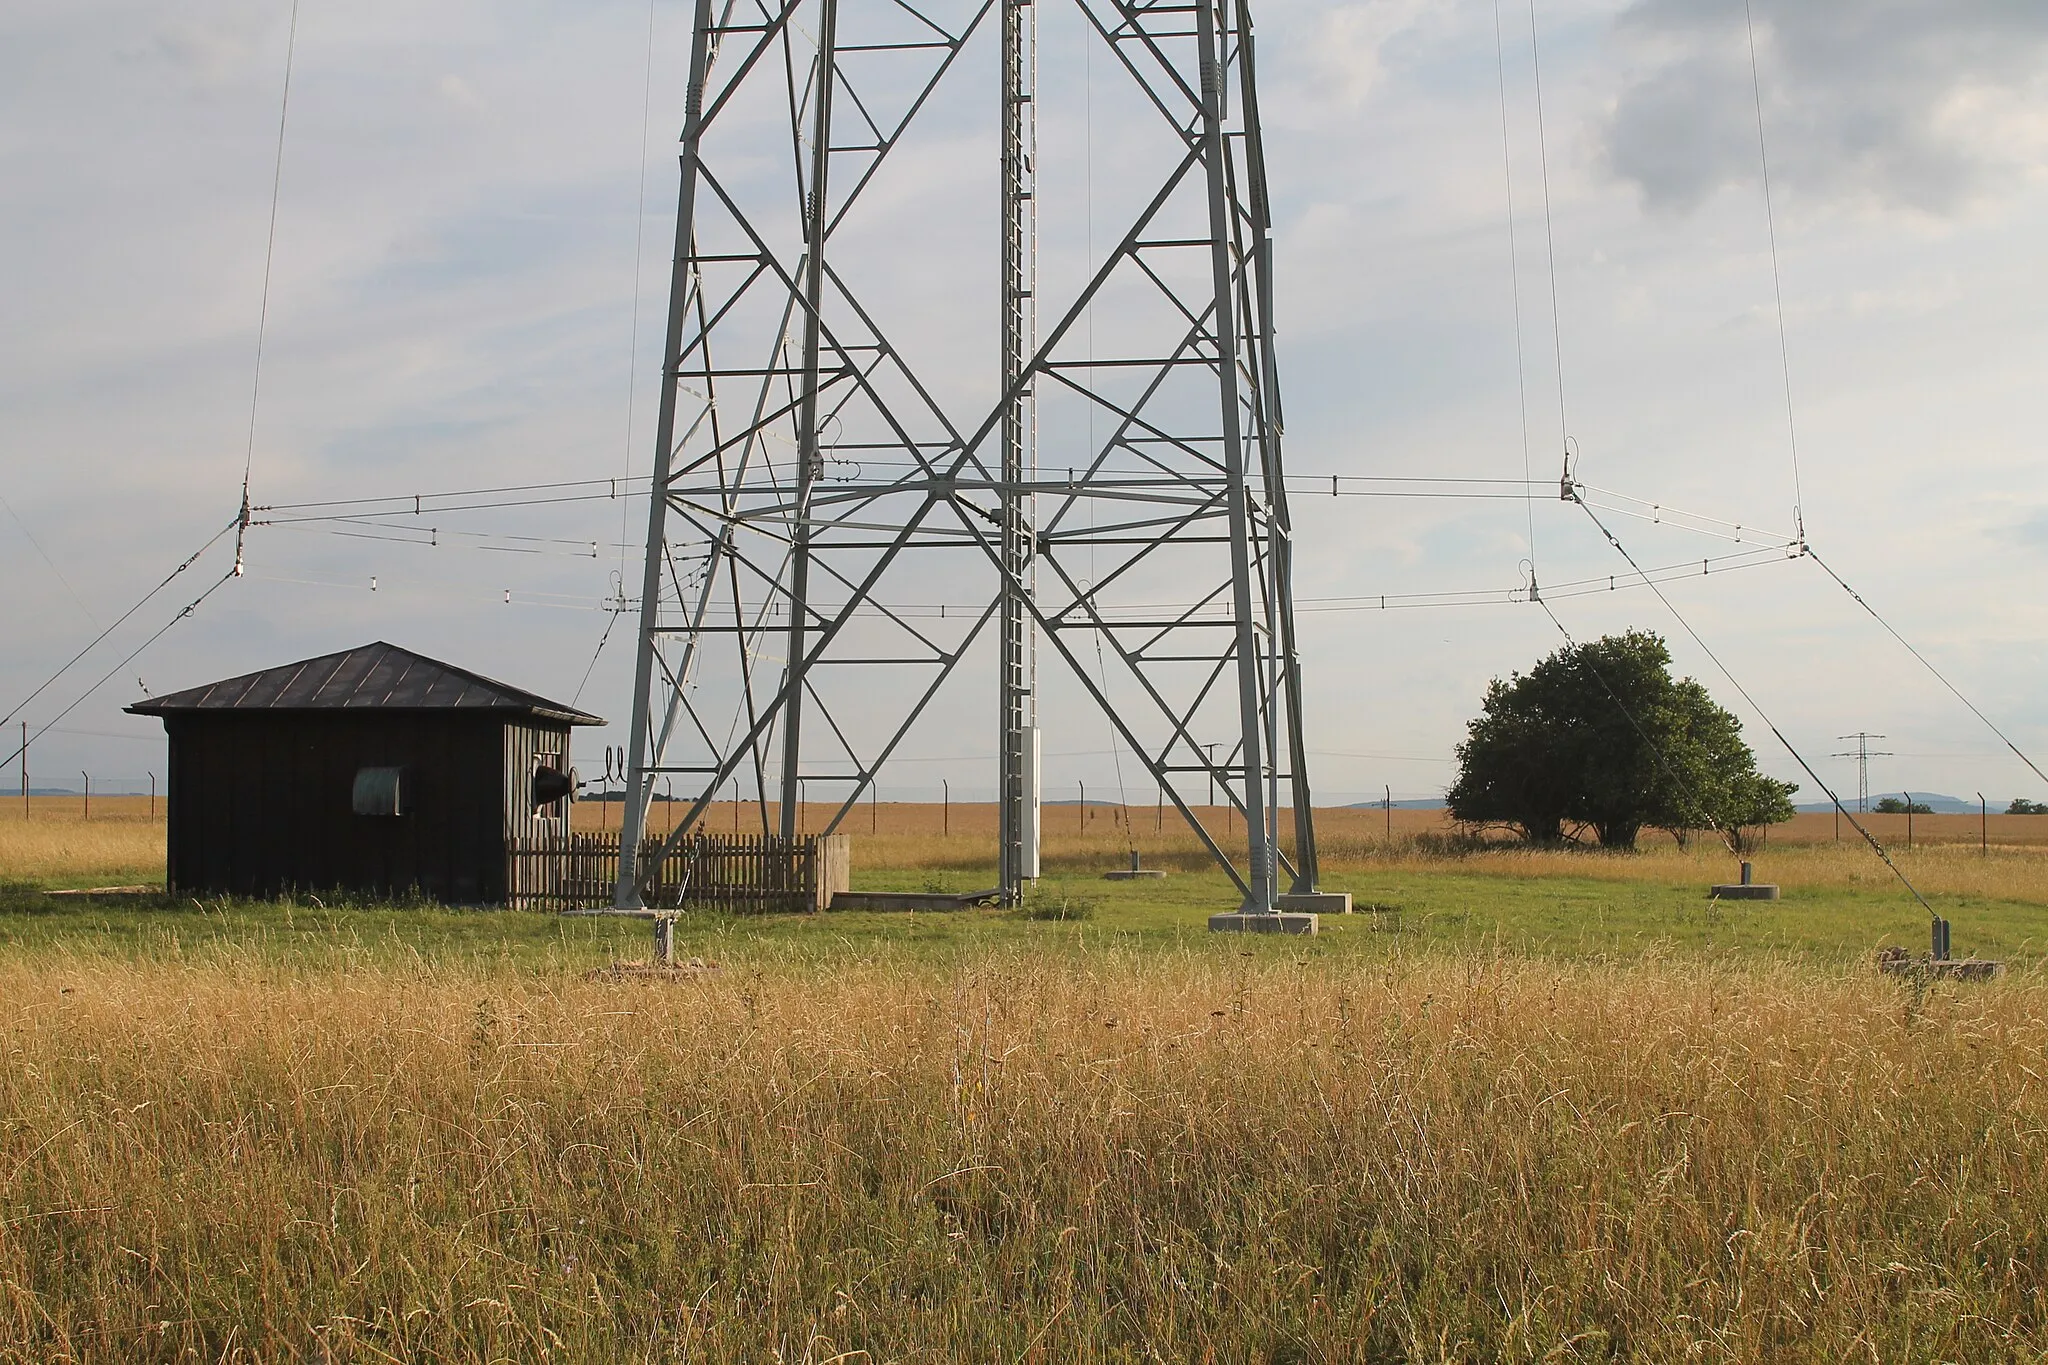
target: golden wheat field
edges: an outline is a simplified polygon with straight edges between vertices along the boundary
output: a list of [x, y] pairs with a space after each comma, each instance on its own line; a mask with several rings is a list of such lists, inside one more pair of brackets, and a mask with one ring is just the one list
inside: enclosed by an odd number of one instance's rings
[[[1516, 877], [1564, 876], [1621, 882], [1649, 879], [1723, 880], [1732, 864], [1725, 848], [1708, 836], [1680, 849], [1664, 835], [1646, 832], [1640, 852], [1624, 857], [1512, 845], [1446, 850], [1431, 839], [1453, 829], [1441, 811], [1394, 810], [1390, 838], [1385, 815], [1378, 810], [1343, 808], [1316, 812], [1323, 863], [1339, 879], [1347, 869], [1458, 870]], [[90, 820], [83, 819], [79, 798], [36, 797], [28, 820], [16, 808], [0, 810], [0, 878], [67, 885], [106, 881], [162, 881], [164, 817], [150, 815], [147, 797], [94, 797]], [[1987, 849], [1980, 850], [1977, 816], [1916, 816], [1913, 845], [1906, 845], [1906, 817], [1870, 815], [1863, 820], [1925, 891], [2048, 900], [2048, 817], [1990, 816]], [[994, 807], [986, 804], [882, 804], [854, 809], [841, 827], [850, 833], [856, 869], [948, 869], [993, 867]], [[1171, 810], [1114, 807], [1047, 806], [1043, 818], [1046, 859], [1055, 865], [1115, 867], [1135, 847], [1149, 865], [1194, 871], [1208, 866], [1209, 855]], [[1808, 814], [1776, 828], [1756, 861], [1785, 886], [1886, 887], [1893, 877], [1849, 828], [1836, 841], [1832, 816]], [[756, 809], [719, 802], [705, 816], [706, 829], [759, 828]], [[574, 808], [577, 829], [617, 829], [615, 804], [585, 803]], [[1223, 808], [1195, 809], [1219, 843], [1241, 833]], [[802, 808], [802, 828], [823, 829], [835, 809], [815, 803]], [[678, 813], [661, 803], [650, 818], [657, 833]]]
[[[46, 898], [28, 884], [115, 885], [161, 879], [162, 829], [139, 800], [37, 801], [29, 820], [0, 822], [0, 1229], [0, 1361], [405, 1362], [1730, 1361], [2048, 1360], [2048, 991], [2035, 924], [2048, 910], [2048, 857], [2024, 820], [1986, 850], [1927, 816], [1899, 862], [1965, 926], [2018, 949], [2004, 979], [1975, 985], [1879, 977], [1867, 956], [1900, 892], [1871, 854], [1796, 823], [1757, 857], [1790, 898], [1772, 911], [1812, 936], [1738, 940], [1700, 910], [1698, 885], [1730, 871], [1725, 849], [1651, 841], [1635, 856], [1461, 845], [1427, 812], [1332, 812], [1320, 825], [1332, 882], [1406, 896], [1412, 913], [1520, 905], [1530, 944], [1351, 925], [1316, 940], [1246, 941], [1181, 931], [1227, 890], [1191, 837], [1109, 807], [1048, 807], [1048, 863], [1085, 879], [1135, 848], [1175, 878], [1073, 926], [1005, 915], [777, 917], [691, 927], [702, 965], [657, 977], [601, 969], [629, 938], [530, 915]], [[856, 878], [980, 877], [991, 840], [987, 807], [881, 806], [853, 818]], [[1542, 923], [1631, 914], [1634, 928], [1543, 938]]]
[[1045, 964], [1014, 954], [939, 971], [886, 964], [706, 971], [660, 985], [392, 968], [312, 977], [210, 965], [0, 965], [7, 1061], [0, 1082], [0, 1354], [11, 1360], [716, 1361], [2035, 1360], [2048, 1350], [2048, 984], [2035, 974], [1976, 989], [1902, 990], [1865, 974], [1655, 964], [1622, 969], [1487, 959], [1340, 966], [1226, 952]]

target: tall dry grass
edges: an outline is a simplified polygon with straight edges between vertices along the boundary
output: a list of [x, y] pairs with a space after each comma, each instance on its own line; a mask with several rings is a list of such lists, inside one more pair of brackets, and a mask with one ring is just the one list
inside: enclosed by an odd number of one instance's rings
[[826, 974], [773, 966], [661, 987], [391, 970], [289, 980], [238, 966], [0, 965], [6, 1056], [0, 1084], [0, 1356], [10, 1360], [649, 1361], [2031, 1359], [2048, 1350], [2048, 984], [2035, 975], [1969, 991], [1914, 991], [1865, 976], [1648, 964], [1623, 971], [1487, 959], [1341, 968], [1246, 954], [1039, 966], [1008, 956], [945, 972], [869, 963]]

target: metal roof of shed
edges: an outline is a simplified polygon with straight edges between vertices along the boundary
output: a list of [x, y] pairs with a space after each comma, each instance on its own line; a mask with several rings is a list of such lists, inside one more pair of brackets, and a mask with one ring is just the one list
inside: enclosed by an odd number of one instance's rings
[[125, 708], [129, 713], [153, 715], [199, 711], [321, 711], [343, 709], [501, 711], [581, 725], [604, 725], [603, 719], [458, 667], [379, 641], [352, 649], [260, 671], [141, 701]]

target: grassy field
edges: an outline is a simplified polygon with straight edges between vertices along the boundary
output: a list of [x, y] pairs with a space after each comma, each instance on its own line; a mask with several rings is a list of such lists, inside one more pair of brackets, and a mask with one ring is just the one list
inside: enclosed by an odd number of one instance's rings
[[[1777, 957], [1788, 953], [1839, 965], [1888, 945], [1924, 948], [1927, 914], [1862, 844], [1833, 842], [1828, 817], [1800, 816], [1755, 857], [1758, 878], [1784, 885], [1784, 901], [1746, 904], [1708, 902], [1705, 887], [1738, 878], [1734, 858], [1710, 839], [1683, 850], [1659, 836], [1634, 855], [1496, 847], [1475, 852], [1450, 844], [1439, 812], [1396, 811], [1390, 840], [1380, 811], [1338, 810], [1317, 815], [1327, 883], [1379, 912], [1326, 922], [1321, 951], [1379, 956], [1430, 947], [1524, 953], [1572, 959], [1683, 952]], [[145, 954], [220, 940], [287, 956], [296, 951], [347, 959], [365, 941], [423, 953], [556, 953], [594, 964], [614, 947], [617, 930], [547, 917], [446, 913], [427, 908], [341, 907], [309, 895], [288, 909], [163, 898], [137, 906], [45, 899], [42, 888], [162, 884], [163, 827], [143, 798], [97, 798], [87, 822], [76, 799], [37, 798], [31, 820], [0, 819], [0, 946]], [[844, 952], [849, 941], [948, 957], [996, 943], [1178, 945], [1202, 935], [1206, 914], [1233, 906], [1232, 890], [1190, 834], [1138, 810], [1127, 830], [1116, 807], [1047, 807], [1043, 903], [1075, 912], [1069, 923], [979, 915], [947, 917], [853, 916], [686, 922], [684, 939], [700, 951], [741, 952], [754, 942], [811, 955]], [[1979, 851], [1974, 817], [1917, 817], [1915, 847], [1894, 846], [1895, 859], [1933, 906], [1954, 924], [1957, 950], [2029, 962], [2048, 944], [2048, 817], [1993, 817], [1991, 847]], [[857, 888], [968, 891], [993, 885], [991, 808], [883, 805], [851, 821]], [[1133, 846], [1148, 865], [1172, 872], [1165, 882], [1108, 884], [1098, 874], [1124, 864]], [[579, 826], [615, 822], [616, 812], [591, 803], [577, 808]], [[1206, 812], [1219, 839], [1228, 838], [1222, 811]], [[718, 808], [708, 823], [727, 829], [731, 808]], [[829, 813], [819, 805], [803, 812], [813, 828]]]
[[[655, 981], [602, 970], [647, 951], [639, 924], [403, 905], [45, 896], [44, 888], [160, 882], [162, 828], [137, 809], [96, 798], [90, 823], [39, 798], [34, 819], [0, 826], [0, 1361], [950, 1361], [2037, 1360], [2048, 1356], [2047, 852], [2012, 832], [1987, 854], [1923, 816], [1901, 863], [1971, 948], [2012, 962], [2003, 980], [1967, 986], [1879, 978], [1869, 955], [1886, 942], [1924, 948], [1925, 915], [1870, 855], [1799, 827], [1775, 833], [1758, 873], [1787, 887], [1780, 903], [1709, 904], [1703, 887], [1733, 873], [1726, 852], [1656, 847], [1636, 856], [1448, 850], [1418, 812], [1336, 812], [1323, 825], [1332, 883], [1379, 909], [1326, 923], [1318, 939], [1242, 940], [1202, 932], [1229, 890], [1185, 838], [1123, 827], [1110, 808], [1049, 808], [1048, 877], [1023, 911], [684, 920], [680, 948], [706, 965]], [[881, 806], [878, 833], [854, 824], [858, 885], [973, 889], [989, 882], [980, 811]], [[1163, 883], [1102, 883], [1132, 841], [1172, 875]]]

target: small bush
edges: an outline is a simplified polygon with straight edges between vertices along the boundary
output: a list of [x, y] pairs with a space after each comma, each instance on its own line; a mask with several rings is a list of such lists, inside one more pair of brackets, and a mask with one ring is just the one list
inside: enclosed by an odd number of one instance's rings
[[1456, 859], [1494, 851], [1511, 844], [1521, 846], [1521, 840], [1506, 840], [1489, 835], [1482, 826], [1458, 825], [1447, 831], [1428, 831], [1413, 836], [1412, 845], [1416, 853], [1426, 858]]
[[1015, 913], [1016, 917], [1036, 921], [1084, 921], [1093, 919], [1097, 908], [1097, 902], [1092, 898], [1070, 893], [1062, 886], [1029, 895]]

